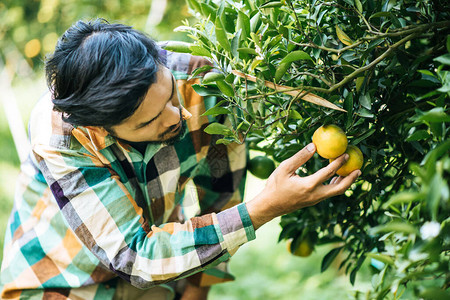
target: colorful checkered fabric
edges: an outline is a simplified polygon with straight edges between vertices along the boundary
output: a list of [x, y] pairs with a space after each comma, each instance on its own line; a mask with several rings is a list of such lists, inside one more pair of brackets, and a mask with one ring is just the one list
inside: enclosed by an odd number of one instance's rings
[[[245, 205], [242, 201], [247, 153], [244, 145], [216, 145], [217, 136], [205, 134], [203, 130], [209, 123], [219, 121], [209, 116], [202, 116], [203, 112], [215, 104], [215, 98], [206, 99], [195, 93], [192, 87], [199, 79], [187, 80], [190, 73], [208, 61], [185, 54], [177, 54], [161, 50], [162, 59], [175, 76], [182, 104], [194, 116], [187, 121], [188, 132], [181, 141], [173, 145], [149, 144], [144, 155], [129, 145], [92, 128], [74, 127], [62, 121], [60, 113], [52, 110], [52, 103], [49, 95], [43, 98], [34, 109], [30, 121], [30, 137], [33, 149], [27, 161], [22, 164], [13, 208], [6, 233], [1, 278], [3, 288], [2, 299], [37, 299], [54, 297], [58, 299], [111, 299], [114, 294], [114, 281], [119, 277], [140, 288], [148, 288], [190, 276], [200, 285], [229, 280], [233, 277], [220, 267], [243, 244], [255, 238], [255, 233]], [[187, 198], [186, 193], [195, 191], [200, 208], [199, 215], [184, 222], [173, 222], [176, 210]], [[186, 191], [187, 184], [191, 179], [195, 188]]]

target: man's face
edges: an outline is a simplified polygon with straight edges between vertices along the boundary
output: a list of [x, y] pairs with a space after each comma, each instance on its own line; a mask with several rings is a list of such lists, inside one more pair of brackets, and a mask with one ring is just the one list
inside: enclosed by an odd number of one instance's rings
[[185, 125], [184, 119], [189, 118], [188, 112], [180, 105], [178, 91], [175, 80], [169, 69], [161, 66], [157, 74], [157, 79], [155, 83], [151, 85], [143, 101], [134, 113], [120, 124], [111, 127], [114, 136], [120, 139], [132, 142], [165, 142], [170, 143], [177, 140], [182, 133]]

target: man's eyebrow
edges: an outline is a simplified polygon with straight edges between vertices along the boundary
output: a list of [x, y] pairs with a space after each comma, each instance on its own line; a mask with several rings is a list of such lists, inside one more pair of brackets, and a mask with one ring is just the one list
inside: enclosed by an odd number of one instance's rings
[[[156, 116], [150, 120], [139, 124], [135, 127], [135, 130], [139, 129], [148, 125], [153, 122], [159, 117], [160, 117], [163, 111], [162, 109]], [[172, 82], [172, 90], [171, 94], [169, 98], [166, 102], [166, 103], [170, 101], [171, 101], [172, 98], [175, 90], [174, 76], [172, 74], [171, 78]]]

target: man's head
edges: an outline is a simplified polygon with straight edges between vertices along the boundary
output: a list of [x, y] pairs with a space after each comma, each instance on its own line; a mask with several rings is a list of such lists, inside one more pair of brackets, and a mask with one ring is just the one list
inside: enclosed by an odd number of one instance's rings
[[171, 73], [161, 62], [156, 43], [142, 33], [122, 24], [110, 24], [103, 19], [88, 22], [79, 21], [67, 30], [59, 40], [54, 53], [46, 62], [46, 76], [52, 94], [55, 109], [62, 112], [64, 120], [76, 126], [94, 126], [105, 129], [117, 137], [125, 140], [138, 142], [170, 140], [181, 130], [177, 126], [182, 123], [180, 116], [181, 108], [175, 81]]

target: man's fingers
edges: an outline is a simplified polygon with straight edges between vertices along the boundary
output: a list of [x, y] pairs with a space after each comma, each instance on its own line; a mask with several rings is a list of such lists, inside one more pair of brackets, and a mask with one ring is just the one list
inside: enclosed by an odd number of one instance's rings
[[280, 164], [281, 169], [285, 171], [287, 173], [293, 173], [301, 166], [305, 163], [312, 157], [315, 152], [316, 148], [314, 144], [310, 143], [305, 147], [290, 158], [284, 161]]
[[320, 188], [325, 192], [326, 198], [327, 198], [341, 194], [343, 194], [351, 185], [351, 184], [355, 182], [357, 178], [361, 173], [360, 170], [355, 170], [347, 176], [345, 177], [340, 177], [335, 181], [333, 185], [324, 185]]
[[342, 180], [342, 177], [340, 176], [336, 176], [332, 178], [329, 184], [336, 184]]
[[337, 184], [342, 181], [343, 178], [346, 178], [342, 176], [337, 176], [333, 178], [332, 181], [332, 182], [329, 183], [331, 184]]
[[307, 177], [311, 177], [316, 183], [322, 183], [329, 179], [330, 178], [335, 175], [336, 171], [346, 162], [348, 158], [348, 154], [344, 154], [339, 157], [325, 167], [319, 170], [315, 173]]

